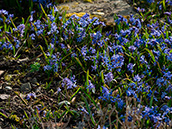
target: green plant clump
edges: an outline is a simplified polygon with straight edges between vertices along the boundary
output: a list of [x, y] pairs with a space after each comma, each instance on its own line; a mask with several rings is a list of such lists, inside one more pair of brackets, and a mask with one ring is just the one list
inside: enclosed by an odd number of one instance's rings
[[[129, 128], [172, 128], [172, 11], [172, 2], [169, 0], [145, 0], [131, 1], [139, 15], [132, 15], [127, 19], [120, 15], [114, 15], [114, 25], [112, 30], [108, 31], [104, 31], [105, 23], [95, 17], [91, 19], [87, 13], [81, 17], [74, 15], [69, 18], [65, 17], [66, 13], [62, 13], [53, 4], [43, 5], [37, 1], [39, 12], [33, 10], [32, 5], [34, 2], [29, 0], [30, 9], [29, 14], [24, 17], [15, 17], [16, 14], [10, 14], [7, 10], [1, 9], [0, 12], [0, 84], [1, 88], [0, 99], [0, 128], [30, 128], [34, 129], [43, 128], [76, 128], [97, 129], [108, 128], [112, 129]], [[20, 6], [19, 1], [15, 7]]]

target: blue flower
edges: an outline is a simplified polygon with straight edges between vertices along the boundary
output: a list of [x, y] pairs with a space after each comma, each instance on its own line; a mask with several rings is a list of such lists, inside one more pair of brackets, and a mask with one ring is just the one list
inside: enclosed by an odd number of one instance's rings
[[44, 71], [48, 71], [52, 69], [53, 68], [49, 65], [45, 65], [47, 66], [44, 66]]
[[61, 93], [61, 88], [58, 87], [57, 90], [57, 95], [60, 91]]
[[109, 83], [113, 80], [114, 76], [113, 76], [112, 72], [110, 72], [104, 75], [105, 77], [105, 82]]
[[74, 89], [72, 88], [77, 86], [71, 81], [71, 80], [66, 77], [62, 80], [61, 86], [62, 84], [62, 88], [63, 87], [67, 86], [67, 89]]
[[106, 87], [102, 86], [102, 92], [103, 96], [109, 96], [109, 91]]
[[156, 2], [153, 0], [147, 0], [148, 4], [149, 2], [150, 4]]
[[95, 89], [95, 87], [91, 82], [89, 79], [89, 85], [86, 87], [90, 90], [89, 91], [93, 89]]
[[1, 14], [8, 15], [8, 11], [7, 11], [3, 9], [0, 10], [0, 16]]
[[29, 93], [28, 95], [27, 93], [26, 100], [30, 100], [32, 98], [36, 99], [34, 98], [36, 98], [36, 94], [34, 93]]
[[130, 70], [132, 74], [134, 72], [133, 67], [136, 66], [132, 63], [130, 63], [127, 65], [127, 69], [129, 72]]
[[141, 80], [140, 76], [138, 74], [134, 76], [133, 80], [136, 82], [140, 82]]
[[111, 57], [112, 68], [118, 68], [122, 67], [122, 66], [124, 63], [124, 57], [118, 54], [114, 55]]
[[172, 53], [169, 53], [167, 56], [167, 60], [172, 61]]
[[129, 47], [129, 51], [134, 52], [136, 49], [136, 47], [132, 45], [132, 46]]
[[48, 35], [51, 34], [55, 33], [58, 34], [59, 32], [57, 29], [56, 23], [54, 21], [51, 25], [51, 29], [48, 33]]
[[35, 40], [35, 34], [33, 32], [30, 36], [32, 40]]
[[145, 56], [143, 54], [140, 58], [140, 62], [143, 64], [147, 64], [149, 63], [145, 60]]
[[87, 53], [87, 46], [86, 45], [82, 47], [81, 50], [82, 55], [85, 57]]

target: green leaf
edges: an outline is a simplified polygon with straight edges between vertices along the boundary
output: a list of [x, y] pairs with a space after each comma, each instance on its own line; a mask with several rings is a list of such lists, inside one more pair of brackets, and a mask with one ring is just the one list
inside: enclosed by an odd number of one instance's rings
[[[86, 88], [87, 86], [88, 88], [89, 82], [89, 70], [87, 70], [86, 77]], [[87, 88], [87, 94], [89, 91], [89, 89]]]
[[146, 48], [144, 49], [150, 54], [153, 61], [156, 62], [154, 55], [152, 51]]
[[154, 93], [156, 89], [155, 89], [152, 94], [151, 96], [150, 105], [150, 109], [152, 106], [154, 97]]
[[45, 58], [48, 59], [48, 58], [41, 45], [38, 46], [41, 48], [41, 49], [43, 53]]
[[78, 58], [76, 56], [75, 58], [76, 60], [82, 68], [85, 73], [86, 73], [86, 72], [82, 64]]
[[71, 96], [70, 101], [71, 101], [74, 96], [81, 90], [80, 86], [75, 93]]
[[95, 121], [93, 117], [90, 109], [87, 101], [85, 97], [83, 95], [82, 98], [83, 98], [86, 105], [86, 108], [91, 118], [91, 120], [95, 127]]
[[81, 91], [84, 92], [87, 97], [92, 101], [94, 105], [98, 108], [97, 104], [96, 103], [91, 97], [91, 96], [86, 93], [85, 90], [84, 91], [81, 87]]
[[0, 111], [0, 115], [4, 116], [2, 117], [8, 118], [8, 116], [1, 112]]

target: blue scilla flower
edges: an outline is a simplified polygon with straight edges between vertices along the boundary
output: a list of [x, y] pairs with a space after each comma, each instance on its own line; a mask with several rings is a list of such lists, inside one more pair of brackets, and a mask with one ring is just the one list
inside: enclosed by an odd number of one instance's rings
[[141, 29], [142, 26], [141, 23], [140, 19], [135, 19], [135, 21], [131, 24], [133, 25], [140, 29]]
[[61, 88], [58, 87], [57, 90], [57, 95], [60, 91], [61, 93]]
[[166, 80], [162, 77], [161, 78], [157, 78], [156, 83], [160, 88]]
[[85, 57], [87, 53], [87, 46], [86, 45], [82, 47], [81, 50], [82, 55]]
[[92, 89], [95, 89], [95, 87], [91, 82], [89, 79], [89, 85], [87, 86], [87, 90], [88, 88], [90, 92]]
[[55, 33], [58, 34], [59, 32], [57, 29], [56, 23], [54, 22], [52, 23], [51, 24], [51, 29], [48, 33], [48, 35], [51, 34]]
[[109, 96], [109, 91], [106, 87], [102, 86], [102, 92], [103, 96]]
[[111, 59], [112, 68], [118, 68], [122, 67], [122, 66], [124, 63], [124, 57], [122, 55], [116, 54], [112, 56]]
[[21, 24], [16, 27], [18, 28], [13, 28], [13, 31], [18, 31], [22, 34], [20, 35], [23, 35], [25, 29], [25, 25], [23, 24]]
[[149, 2], [150, 4], [156, 2], [153, 0], [147, 0], [148, 4]]
[[102, 35], [100, 31], [95, 32], [97, 33], [90, 34], [93, 39], [92, 40], [92, 44], [96, 44], [98, 40], [100, 40], [102, 37]]
[[167, 60], [172, 61], [172, 53], [169, 53], [167, 56]]
[[80, 21], [77, 22], [83, 27], [86, 27], [89, 23], [89, 22], [82, 18], [81, 17]]
[[33, 32], [30, 36], [32, 40], [35, 40], [35, 34]]
[[43, 5], [44, 6], [50, 2], [50, 0], [33, 0], [33, 2], [37, 2]]
[[128, 24], [128, 23], [127, 19], [120, 15], [118, 15], [118, 19], [115, 20], [115, 21], [119, 26], [119, 23], [124, 23]]
[[135, 91], [130, 88], [129, 87], [126, 91], [127, 96], [132, 96], [133, 95], [136, 99], [137, 97], [137, 93], [136, 95]]
[[143, 55], [141, 56], [139, 62], [140, 60], [141, 64], [147, 64], [149, 63], [145, 60], [145, 56]]
[[63, 87], [67, 86], [67, 89], [72, 89], [76, 87], [76, 86], [71, 80], [66, 77], [62, 80], [61, 86], [62, 84], [62, 88]]
[[150, 34], [156, 37], [160, 37], [161, 33], [161, 31], [155, 29], [151, 29], [151, 33]]
[[36, 20], [38, 21], [34, 22], [34, 25], [38, 28], [36, 29], [41, 29], [41, 21], [40, 20]]
[[172, 91], [172, 84], [169, 84], [165, 91], [169, 91], [168, 92]]
[[81, 18], [81, 19], [85, 19], [86, 21], [87, 17], [88, 19], [90, 15], [88, 13], [84, 14]]
[[129, 63], [127, 66], [127, 70], [130, 71], [131, 71], [132, 74], [134, 71], [133, 69], [134, 65], [133, 63]]
[[47, 15], [51, 22], [52, 22], [56, 19], [55, 18], [53, 15], [49, 14]]
[[165, 79], [171, 80], [172, 76], [172, 73], [169, 71], [165, 72], [163, 72], [164, 75], [162, 76], [167, 78]]
[[92, 70], [90, 71], [96, 71], [98, 67], [97, 65], [91, 65]]
[[97, 129], [106, 129], [108, 128], [105, 126], [102, 127], [104, 128], [101, 128], [101, 126], [99, 124]]
[[95, 54], [96, 53], [96, 49], [95, 49], [91, 47], [90, 47], [89, 51], [91, 54]]
[[52, 67], [51, 65], [47, 65], [45, 66], [44, 67], [44, 71], [49, 71], [53, 68]]
[[104, 75], [105, 79], [105, 82], [109, 83], [108, 84], [113, 81], [114, 76], [113, 76], [112, 72], [110, 72]]
[[134, 52], [136, 49], [136, 47], [132, 45], [130, 46], [129, 47], [129, 51]]
[[141, 80], [140, 76], [138, 74], [134, 76], [133, 80], [136, 82], [140, 82]]
[[29, 93], [28, 95], [27, 93], [26, 100], [29, 100], [33, 98], [35, 99], [36, 98], [36, 94], [34, 93]]
[[115, 44], [111, 47], [115, 50], [116, 54], [121, 53], [123, 53], [123, 47], [120, 45], [115, 45]]
[[0, 16], [1, 14], [8, 15], [8, 11], [7, 11], [3, 9], [0, 10]]

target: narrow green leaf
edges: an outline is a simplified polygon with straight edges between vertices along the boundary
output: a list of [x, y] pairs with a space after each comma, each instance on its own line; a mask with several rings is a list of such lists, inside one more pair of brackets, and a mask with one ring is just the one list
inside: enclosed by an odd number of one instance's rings
[[[89, 70], [87, 70], [86, 77], [86, 88], [89, 84]], [[88, 94], [89, 90], [87, 87], [87, 92]]]
[[154, 55], [152, 51], [146, 48], [144, 49], [150, 54], [153, 61], [155, 62], [156, 61]]
[[79, 92], [81, 88], [79, 87], [75, 93], [71, 96], [70, 101], [71, 101], [74, 96]]
[[152, 107], [154, 96], [154, 94], [155, 90], [154, 90], [151, 97], [150, 103], [150, 107]]
[[81, 88], [81, 91], [84, 92], [87, 97], [92, 101], [94, 105], [98, 108], [97, 104], [96, 103], [90, 96], [91, 95], [89, 95], [85, 92], [86, 91]]
[[8, 116], [1, 112], [0, 111], [0, 115], [4, 116], [2, 117], [8, 118]]
[[85, 102], [87, 110], [91, 118], [91, 120], [95, 127], [95, 120], [94, 120], [90, 109], [87, 101], [85, 97], [83, 96], [82, 96]]
[[86, 73], [86, 72], [82, 64], [78, 58], [76, 56], [75, 58], [76, 60], [82, 68], [85, 73]]
[[43, 53], [45, 58], [48, 59], [48, 58], [41, 45], [39, 45], [39, 46]]

